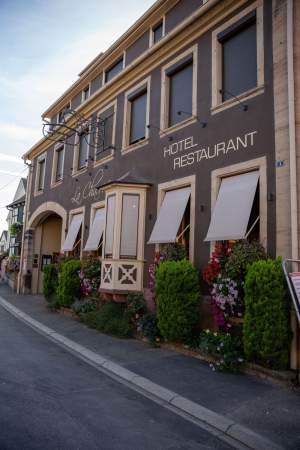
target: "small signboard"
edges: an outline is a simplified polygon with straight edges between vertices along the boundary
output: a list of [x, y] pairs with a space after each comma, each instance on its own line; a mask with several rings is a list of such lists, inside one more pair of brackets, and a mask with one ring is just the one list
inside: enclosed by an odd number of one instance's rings
[[289, 274], [290, 278], [296, 295], [299, 303], [300, 305], [300, 272], [292, 272], [290, 273]]
[[300, 271], [292, 271], [295, 266], [298, 268], [300, 267], [300, 260], [284, 259], [282, 263], [282, 267], [286, 278], [287, 283], [291, 296], [294, 306], [296, 314], [299, 323], [300, 325]]

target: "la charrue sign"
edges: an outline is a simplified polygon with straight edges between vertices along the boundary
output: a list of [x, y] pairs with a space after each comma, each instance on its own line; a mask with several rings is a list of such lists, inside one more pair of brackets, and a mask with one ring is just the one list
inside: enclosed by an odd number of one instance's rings
[[[211, 146], [207, 146], [203, 147], [196, 143], [193, 136], [187, 138], [173, 143], [163, 148], [163, 154], [164, 158], [173, 157], [173, 170], [199, 163], [204, 160], [214, 159], [221, 155], [228, 155], [229, 153], [247, 149], [254, 146], [255, 138], [258, 132], [256, 131], [251, 131], [243, 135], [232, 138], [225, 141], [221, 141]], [[189, 149], [190, 151], [185, 154]]]

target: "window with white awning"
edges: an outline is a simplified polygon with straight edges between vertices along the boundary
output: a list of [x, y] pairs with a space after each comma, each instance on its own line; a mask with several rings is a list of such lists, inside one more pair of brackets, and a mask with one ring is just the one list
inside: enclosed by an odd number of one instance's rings
[[72, 251], [74, 248], [78, 235], [79, 232], [82, 225], [83, 219], [83, 214], [77, 214], [73, 215], [70, 223], [69, 228], [64, 244], [62, 248], [62, 251]]
[[84, 249], [86, 251], [97, 251], [99, 247], [103, 233], [105, 225], [105, 208], [101, 208], [96, 210], [94, 219], [91, 227], [90, 230], [89, 236]]
[[259, 170], [238, 175], [232, 176], [222, 179], [221, 184], [208, 231], [205, 241], [237, 240], [246, 238], [257, 224], [259, 220], [259, 211], [257, 217], [253, 217], [253, 222], [249, 223], [259, 179]]
[[182, 189], [171, 190], [166, 192], [155, 224], [150, 237], [148, 244], [158, 244], [175, 243], [178, 239], [178, 232], [191, 195], [191, 187], [180, 188]]

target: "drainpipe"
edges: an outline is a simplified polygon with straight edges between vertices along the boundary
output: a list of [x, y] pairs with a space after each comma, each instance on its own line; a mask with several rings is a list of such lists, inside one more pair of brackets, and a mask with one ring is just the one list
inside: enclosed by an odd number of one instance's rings
[[[290, 195], [291, 217], [291, 247], [292, 259], [299, 260], [298, 243], [298, 209], [297, 186], [297, 161], [296, 146], [295, 113], [294, 70], [294, 61], [293, 57], [294, 53], [294, 21], [293, 12], [294, 4], [293, 0], [287, 0], [287, 65], [288, 87], [288, 112], [289, 134], [289, 146], [290, 168]], [[296, 313], [292, 310], [291, 319], [291, 325], [294, 335], [291, 351], [291, 365], [296, 368], [297, 374], [297, 380], [299, 380], [299, 360], [298, 356], [299, 344], [299, 326], [297, 323]]]

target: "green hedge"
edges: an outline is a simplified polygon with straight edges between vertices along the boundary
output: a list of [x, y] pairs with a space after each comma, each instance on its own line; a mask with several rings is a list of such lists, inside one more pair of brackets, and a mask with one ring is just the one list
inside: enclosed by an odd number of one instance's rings
[[46, 300], [50, 302], [54, 299], [56, 293], [58, 278], [58, 273], [57, 268], [55, 264], [49, 264], [43, 268], [43, 294]]
[[249, 267], [245, 283], [245, 298], [244, 335], [243, 339], [246, 359], [261, 363], [271, 368], [278, 369], [287, 369], [289, 366], [289, 358], [291, 337], [289, 315], [289, 303], [284, 276], [281, 265], [281, 259], [270, 260], [255, 262]]
[[166, 339], [174, 341], [183, 341], [189, 338], [195, 327], [199, 322], [199, 284], [197, 272], [189, 261], [185, 260], [179, 261], [167, 261], [160, 264], [156, 272], [156, 284], [157, 306], [158, 326], [162, 336]]
[[114, 335], [123, 338], [129, 337], [132, 335], [133, 331], [131, 323], [131, 316], [126, 309], [126, 305], [111, 302], [107, 303], [104, 303], [98, 310], [86, 313], [87, 314], [80, 314], [81, 320], [87, 325], [92, 328], [94, 328], [101, 332]]
[[80, 299], [80, 279], [78, 273], [81, 268], [81, 262], [78, 260], [69, 260], [62, 264], [58, 279], [57, 296], [57, 301], [59, 306], [64, 306], [68, 307], [72, 305], [76, 299]]

